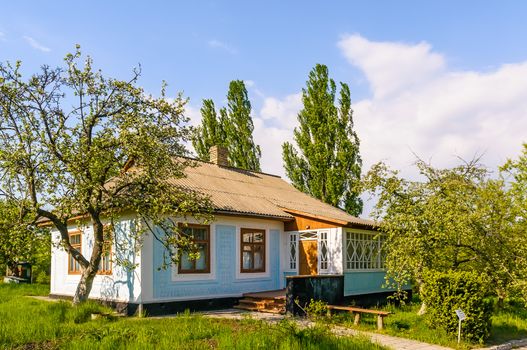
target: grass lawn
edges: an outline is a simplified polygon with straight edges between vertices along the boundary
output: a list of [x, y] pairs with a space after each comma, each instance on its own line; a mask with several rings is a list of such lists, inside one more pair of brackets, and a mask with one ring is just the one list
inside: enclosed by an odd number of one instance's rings
[[[463, 342], [458, 346], [456, 337], [449, 336], [443, 331], [436, 329], [430, 329], [425, 322], [425, 316], [418, 316], [417, 313], [420, 307], [420, 301], [414, 298], [414, 301], [404, 306], [398, 307], [391, 305], [379, 308], [394, 313], [385, 318], [385, 330], [379, 332], [391, 335], [413, 339], [429, 343], [437, 344], [449, 347], [465, 349], [481, 347], [483, 344], [474, 344]], [[503, 309], [495, 311], [492, 320], [491, 336], [486, 345], [494, 345], [506, 342], [511, 340], [527, 338], [527, 310], [522, 303], [508, 302]], [[340, 314], [335, 321], [344, 324], [349, 327], [369, 331], [377, 332], [376, 325], [376, 319], [372, 316], [365, 315], [361, 321], [361, 325], [358, 327], [353, 326], [353, 320], [347, 315]]]
[[336, 337], [329, 333], [328, 329], [321, 326], [300, 330], [290, 321], [272, 325], [257, 320], [247, 319], [243, 321], [215, 319], [186, 314], [171, 318], [154, 319], [144, 318], [120, 318], [112, 320], [102, 319], [93, 321], [89, 318], [94, 311], [108, 311], [95, 303], [90, 302], [75, 308], [68, 302], [47, 302], [28, 297], [30, 295], [48, 295], [48, 287], [40, 285], [8, 285], [0, 283], [0, 349], [196, 349], [366, 349], [384, 349], [366, 339], [355, 337]]

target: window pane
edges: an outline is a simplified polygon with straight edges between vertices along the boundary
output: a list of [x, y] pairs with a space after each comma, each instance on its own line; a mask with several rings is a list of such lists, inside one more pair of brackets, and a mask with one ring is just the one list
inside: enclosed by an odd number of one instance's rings
[[262, 233], [254, 233], [253, 236], [253, 241], [256, 242], [260, 243], [264, 241], [264, 234]]
[[243, 245], [243, 251], [249, 252], [253, 249], [251, 249], [251, 245]]
[[264, 265], [264, 251], [263, 246], [255, 246], [254, 249], [254, 269], [263, 269]]
[[194, 228], [193, 231], [193, 236], [195, 240], [207, 240], [207, 230], [203, 228]]
[[70, 244], [73, 245], [79, 245], [80, 243], [80, 235], [76, 234], [78, 235], [71, 235], [70, 238]]
[[248, 270], [253, 268], [253, 257], [251, 252], [248, 252], [244, 251], [243, 254], [242, 261], [243, 269], [244, 269]]
[[194, 267], [193, 261], [189, 259], [189, 256], [187, 252], [183, 252], [180, 259], [181, 269], [186, 270], [193, 269]]
[[200, 255], [198, 259], [196, 261], [196, 269], [198, 270], [202, 270], [206, 269], [206, 258], [207, 260], [206, 251], [206, 245], [204, 244], [200, 244], [198, 248], [198, 251]]
[[248, 243], [252, 242], [252, 233], [244, 233], [242, 236], [242, 238], [243, 242]]

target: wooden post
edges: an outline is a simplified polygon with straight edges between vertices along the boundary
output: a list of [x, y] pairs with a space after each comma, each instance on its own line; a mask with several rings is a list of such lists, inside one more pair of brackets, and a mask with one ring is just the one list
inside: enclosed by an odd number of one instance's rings
[[381, 330], [384, 328], [384, 321], [383, 323], [384, 316], [382, 315], [378, 315], [377, 318], [377, 327], [380, 331]]
[[354, 325], [359, 325], [360, 321], [361, 315], [358, 311], [357, 313], [355, 313], [354, 321]]

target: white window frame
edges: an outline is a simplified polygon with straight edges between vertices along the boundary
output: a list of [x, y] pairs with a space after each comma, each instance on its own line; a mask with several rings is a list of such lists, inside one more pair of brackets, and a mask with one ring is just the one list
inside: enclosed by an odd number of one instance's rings
[[[365, 230], [349, 229], [345, 229], [343, 237], [343, 255], [344, 271], [353, 272], [370, 271], [385, 271], [383, 251], [381, 250], [386, 239], [385, 235], [379, 232]], [[351, 257], [348, 253], [348, 245], [350, 244], [361, 245], [363, 249], [362, 253], [364, 252], [364, 248], [368, 245], [372, 248], [376, 248], [377, 250], [376, 259], [373, 266], [367, 266], [372, 263], [370, 261], [360, 260], [366, 258], [363, 254], [355, 260], [353, 254]], [[359, 238], [350, 240], [351, 235]], [[355, 241], [353, 243], [349, 241]]]
[[[287, 257], [286, 264], [287, 262], [286, 271], [291, 271], [298, 272], [299, 260], [299, 233], [296, 231], [287, 232], [287, 253], [286, 255]], [[295, 255], [294, 260], [291, 254], [291, 248], [293, 244], [295, 248]]]
[[[329, 273], [330, 261], [331, 260], [330, 256], [329, 241], [328, 242], [330, 230], [323, 229], [321, 230], [317, 230], [317, 240], [318, 252], [317, 250], [318, 258], [317, 256], [318, 264], [318, 274]], [[325, 261], [323, 261], [323, 257], [322, 250], [324, 244], [326, 251]]]

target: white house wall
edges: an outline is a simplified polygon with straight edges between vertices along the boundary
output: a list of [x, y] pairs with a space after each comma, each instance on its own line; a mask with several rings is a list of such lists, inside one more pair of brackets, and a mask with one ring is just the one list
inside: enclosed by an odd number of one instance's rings
[[338, 228], [334, 228], [328, 229], [328, 244], [329, 256], [328, 271], [325, 273], [332, 274], [342, 274], [343, 270], [343, 257], [342, 234], [342, 228], [340, 227]]
[[[124, 302], [140, 302], [141, 296], [141, 278], [142, 272], [139, 267], [141, 258], [139, 252], [135, 253], [133, 248], [134, 244], [133, 237], [130, 233], [135, 221], [130, 217], [125, 217], [115, 223], [115, 238], [111, 249], [112, 259], [112, 275], [96, 275], [89, 298], [94, 298]], [[52, 242], [51, 277], [50, 294], [60, 296], [74, 296], [81, 274], [68, 274], [68, 267], [69, 255], [60, 245], [60, 233], [56, 230], [51, 230]], [[69, 231], [81, 230], [81, 252], [89, 260], [94, 244], [93, 228], [89, 226], [83, 227], [69, 226]], [[117, 260], [125, 261], [138, 266], [134, 269], [116, 265]], [[121, 248], [116, 250], [116, 243]]]

